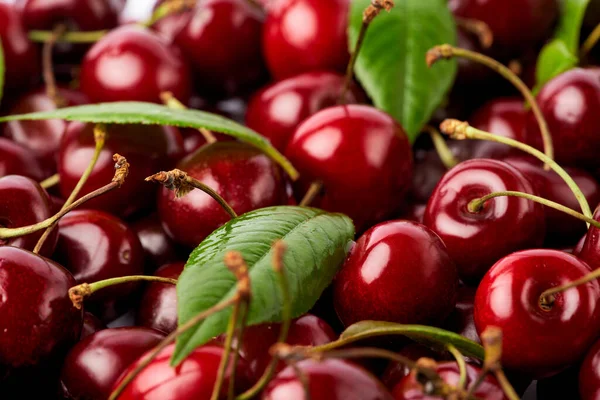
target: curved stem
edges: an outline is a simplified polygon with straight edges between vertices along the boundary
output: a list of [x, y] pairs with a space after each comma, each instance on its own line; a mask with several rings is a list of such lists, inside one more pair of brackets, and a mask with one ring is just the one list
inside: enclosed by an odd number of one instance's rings
[[323, 189], [323, 183], [320, 181], [313, 181], [299, 204], [299, 206], [301, 206], [308, 207], [322, 191]]
[[446, 119], [440, 126], [440, 130], [444, 133], [450, 135], [452, 138], [460, 140], [466, 139], [487, 140], [508, 145], [530, 154], [545, 163], [562, 178], [571, 190], [579, 203], [583, 214], [587, 217], [593, 219], [593, 217], [588, 203], [580, 188], [565, 170], [553, 160], [538, 150], [526, 144], [520, 142], [516, 140], [496, 135], [471, 127], [468, 123], [453, 119]]
[[[233, 310], [227, 326], [226, 337], [224, 345], [224, 351], [217, 372], [217, 376], [211, 397], [211, 400], [218, 400], [220, 396], [228, 364], [229, 364], [233, 341], [237, 323], [238, 323], [238, 317], [240, 310], [241, 302], [236, 302], [233, 306]], [[238, 353], [237, 349], [234, 353]], [[235, 370], [235, 365], [232, 369]]]
[[520, 398], [516, 393], [512, 386], [506, 378], [501, 365], [503, 333], [500, 328], [494, 326], [490, 326], [481, 333], [480, 337], [485, 350], [485, 356], [482, 374], [492, 372], [496, 377], [499, 382], [504, 393], [509, 400], [519, 400]]
[[47, 178], [39, 183], [42, 188], [47, 189], [57, 185], [60, 181], [60, 174], [57, 173]]
[[[57, 42], [80, 43], [93, 43], [99, 40], [109, 32], [108, 30], [102, 30], [98, 31], [78, 32], [66, 32], [55, 40]], [[29, 39], [34, 42], [46, 43], [55, 34], [51, 31], [33, 30], [28, 32]]]
[[600, 268], [595, 270], [581, 278], [563, 285], [557, 286], [547, 290], [543, 292], [540, 296], [540, 305], [545, 309], [551, 308], [555, 300], [555, 294], [557, 294], [580, 285], [585, 284], [600, 278]]
[[580, 52], [580, 57], [583, 58], [587, 56], [592, 49], [596, 44], [600, 38], [600, 24], [598, 24], [586, 39], [581, 47]]
[[478, 20], [465, 18], [455, 17], [456, 24], [461, 28], [466, 31], [476, 36], [480, 44], [483, 49], [487, 49], [491, 47], [493, 43], [493, 32], [485, 22]]
[[48, 39], [44, 44], [42, 50], [43, 77], [46, 87], [46, 93], [50, 99], [54, 102], [57, 108], [60, 108], [66, 105], [66, 102], [58, 90], [54, 74], [52, 59], [53, 48], [57, 41], [66, 31], [66, 25], [62, 24], [58, 24], [54, 29]]
[[[246, 327], [249, 308], [249, 303], [245, 302], [241, 302], [240, 313], [240, 321], [238, 327], [237, 326], [236, 341], [238, 343], [242, 343], [244, 331]], [[232, 367], [230, 375], [228, 391], [227, 400], [233, 400], [235, 397], [235, 381], [239, 356], [240, 356], [239, 351], [235, 351], [232, 358]]]
[[448, 350], [456, 360], [459, 370], [460, 377], [459, 378], [458, 387], [461, 391], [465, 390], [467, 382], [467, 373], [466, 364], [463, 356], [460, 352], [455, 346], [451, 344], [447, 344], [446, 346]]
[[178, 13], [194, 7], [198, 0], [171, 0], [163, 3], [158, 7], [156, 9], [152, 15], [149, 20], [140, 23], [141, 25], [146, 27], [150, 27], [160, 20], [172, 14]]
[[499, 368], [495, 373], [496, 378], [508, 399], [511, 400], [520, 400], [520, 396], [518, 395], [513, 387], [508, 380], [503, 370]]
[[[456, 48], [450, 45], [447, 44], [438, 46], [428, 50], [426, 58], [429, 67], [439, 60], [443, 58], [448, 59], [454, 57], [461, 57], [479, 63], [488, 67], [501, 75], [517, 88], [531, 108], [539, 125], [544, 147], [544, 152], [548, 158], [553, 159], [554, 153], [552, 137], [549, 131], [547, 123], [541, 110], [534, 96], [525, 83], [508, 68], [495, 60], [482, 54], [464, 49]], [[549, 168], [547, 164], [544, 168]]]
[[446, 169], [450, 169], [457, 165], [459, 162], [454, 156], [451, 151], [446, 142], [438, 130], [431, 126], [426, 125], [423, 129], [429, 134], [439, 157]]

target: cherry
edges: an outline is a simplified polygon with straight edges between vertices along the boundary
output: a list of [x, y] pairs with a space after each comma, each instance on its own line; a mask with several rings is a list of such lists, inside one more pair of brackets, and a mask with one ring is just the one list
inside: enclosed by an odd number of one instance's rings
[[170, 263], [180, 260], [176, 246], [163, 229], [157, 214], [153, 213], [130, 224], [131, 229], [136, 232], [144, 251], [144, 267], [146, 273], [151, 273], [164, 264]]
[[[178, 168], [186, 172], [193, 177], [208, 185], [222, 196], [239, 215], [258, 208], [287, 203], [286, 182], [282, 171], [272, 160], [255, 148], [241, 142], [217, 142], [202, 148], [179, 163]], [[194, 248], [207, 236], [220, 226], [229, 221], [230, 217], [215, 200], [205, 193], [198, 190], [193, 191], [178, 200], [173, 192], [163, 188], [159, 195], [158, 206], [159, 213], [164, 229], [177, 243]]]
[[489, 326], [499, 327], [503, 333], [502, 365], [536, 378], [546, 377], [556, 373], [577, 361], [591, 345], [600, 332], [600, 311], [598, 307], [600, 296], [600, 283], [595, 281], [555, 294], [552, 304], [542, 304], [540, 297], [545, 290], [579, 279], [591, 272], [591, 268], [575, 256], [556, 250], [521, 250], [505, 257], [499, 261], [490, 269], [481, 282], [476, 292], [474, 317], [477, 330], [480, 334]]
[[[599, 255], [600, 251], [600, 230], [592, 226], [591, 225], [587, 233], [580, 241], [577, 246], [578, 248], [574, 250], [574, 254], [579, 258], [589, 264], [594, 269], [600, 268], [600, 259]], [[596, 208], [593, 216], [595, 220], [600, 220], [600, 208]]]
[[271, 3], [265, 23], [263, 37], [263, 44], [266, 61], [272, 75], [278, 80], [284, 79], [305, 72], [324, 70], [331, 70], [344, 73], [349, 60], [347, 29], [350, 0], [331, 0], [326, 2], [318, 0], [283, 0]]
[[490, 193], [509, 190], [537, 194], [532, 184], [514, 167], [504, 162], [488, 159], [477, 159], [462, 162], [448, 172], [437, 185], [429, 201], [425, 212], [424, 223], [439, 236], [446, 245], [451, 258], [456, 262], [461, 279], [470, 282], [477, 282], [497, 260], [512, 252], [541, 245], [544, 237], [544, 211], [541, 205], [522, 198], [510, 197], [499, 197], [486, 202], [483, 209], [478, 212], [471, 212], [467, 205], [473, 200]]
[[[351, 399], [372, 400], [389, 400], [393, 399], [391, 395], [377, 379], [361, 368], [350, 362], [334, 359], [327, 359], [321, 362], [310, 360], [306, 360], [296, 363], [297, 367], [304, 374], [307, 379], [311, 400], [346, 400]], [[305, 398], [303, 385], [292, 367], [287, 367], [276, 376], [267, 386], [262, 395], [262, 400], [301, 400]]]
[[[187, 400], [209, 399], [217, 379], [217, 371], [224, 352], [222, 347], [206, 345], [196, 349], [178, 367], [172, 367], [169, 362], [176, 346], [170, 345], [161, 352], [127, 387], [119, 397], [119, 400]], [[245, 360], [239, 358], [235, 375], [235, 392], [240, 393], [251, 387], [252, 383]], [[226, 399], [232, 367], [228, 367], [219, 399]], [[138, 361], [130, 366], [122, 375], [121, 379], [134, 368], [144, 357], [143, 355]]]
[[410, 184], [412, 169], [412, 158], [410, 145], [404, 130], [391, 116], [370, 106], [356, 105], [332, 107], [321, 111], [308, 118], [297, 129], [284, 152], [288, 158], [300, 172], [302, 177], [298, 186], [302, 197], [311, 182], [317, 180], [323, 183], [325, 193], [312, 204], [326, 210], [345, 213], [352, 218], [358, 231], [362, 231], [390, 216], [401, 207], [403, 198]]
[[[53, 258], [63, 265], [72, 272], [77, 284], [94, 282], [106, 279], [131, 275], [141, 275], [143, 271], [143, 250], [135, 233], [124, 223], [114, 216], [96, 210], [77, 210], [71, 212], [61, 219], [59, 223], [59, 239]], [[85, 303], [86, 307], [104, 321], [109, 321], [119, 316], [137, 285], [121, 284], [94, 293]]]
[[582, 400], [594, 400], [600, 397], [600, 362], [598, 362], [600, 355], [600, 341], [597, 341], [588, 351], [581, 365], [579, 376], [579, 393]]
[[458, 290], [458, 296], [455, 308], [444, 323], [445, 329], [455, 332], [477, 343], [482, 343], [477, 332], [474, 321], [474, 311], [475, 289], [467, 286], [461, 286]]
[[[147, 284], [136, 314], [136, 324], [142, 326], [169, 334], [177, 328], [177, 299], [176, 286], [171, 284], [155, 282]], [[153, 275], [166, 278], [178, 279], [185, 266], [183, 262], [162, 265]], [[248, 331], [244, 331], [246, 335]]]
[[190, 81], [189, 70], [178, 49], [172, 46], [162, 37], [138, 26], [130, 25], [118, 28], [110, 32], [97, 42], [88, 52], [82, 61], [80, 78], [81, 90], [94, 102], [133, 101], [141, 101], [161, 103], [160, 94], [165, 91], [172, 92], [174, 97], [185, 103], [190, 95]]
[[[453, 87], [453, 92], [459, 89], [462, 91], [467, 87], [484, 84], [495, 78], [494, 72], [490, 69], [481, 64], [475, 62], [464, 58], [460, 58], [457, 60], [458, 68], [455, 83]], [[457, 47], [480, 53], [484, 53], [485, 51], [482, 47], [479, 38], [475, 35], [460, 27], [457, 27]]]
[[125, 327], [102, 330], [82, 340], [71, 349], [66, 358], [61, 373], [61, 384], [64, 397], [68, 399], [103, 400], [108, 398], [116, 381], [124, 370], [146, 352], [161, 342], [164, 336], [155, 330], [138, 327]]
[[106, 327], [103, 322], [91, 313], [86, 311], [83, 315], [83, 324], [80, 339], [81, 340], [101, 330], [106, 329]]
[[334, 284], [334, 303], [337, 314], [345, 326], [364, 320], [378, 320], [409, 324], [440, 323], [447, 317], [455, 306], [458, 282], [457, 270], [440, 238], [423, 225], [410, 221], [388, 221], [371, 228], [359, 238], [335, 279]]
[[[182, 153], [182, 140], [178, 130], [167, 127], [135, 125], [110, 125], [108, 129], [106, 142], [93, 171], [82, 190], [82, 195], [90, 192], [103, 186], [112, 179], [114, 172], [113, 154], [118, 153], [124, 156], [132, 166], [128, 179], [120, 189], [104, 195], [87, 203], [85, 207], [99, 209], [121, 216], [129, 216], [138, 211], [152, 206], [151, 200], [157, 189], [155, 185], [144, 182], [144, 178], [160, 170], [170, 168]], [[61, 194], [66, 198], [72, 192], [83, 173], [87, 168], [94, 152], [93, 125], [76, 122], [70, 122], [67, 127], [61, 142], [58, 167]]]
[[[600, 116], [596, 111], [600, 105], [600, 68], [594, 68], [586, 69], [576, 68], [559, 75], [544, 85], [537, 96], [537, 100], [541, 110], [544, 115], [553, 139], [556, 162], [594, 168], [600, 166], [597, 153], [600, 149], [596, 135], [596, 127], [600, 122]], [[529, 143], [541, 149], [541, 139], [538, 126], [533, 115], [529, 111], [526, 123], [526, 137]]]
[[[345, 80], [344, 76], [333, 72], [317, 71], [297, 75], [269, 85], [254, 94], [248, 105], [248, 110], [246, 116], [246, 125], [270, 140], [277, 149], [284, 151], [295, 130], [301, 122], [310, 116], [323, 109], [336, 104], [341, 95]], [[362, 93], [355, 89], [347, 94], [347, 102], [356, 103], [363, 99]]]
[[37, 181], [41, 181], [48, 175], [39, 162], [27, 149], [6, 138], [0, 137], [0, 177], [13, 174], [17, 174], [31, 178]]
[[66, 24], [70, 31], [91, 31], [114, 28], [117, 24], [117, 15], [116, 10], [112, 5], [110, 0], [16, 0], [16, 5], [22, 15], [23, 22], [28, 29], [45, 30], [52, 30], [59, 24]]
[[[391, 361], [381, 376], [381, 380], [387, 388], [391, 390], [405, 377], [410, 374], [411, 370], [407, 365], [393, 361]], [[437, 360], [441, 360], [442, 354], [431, 349], [430, 348], [417, 343], [409, 343], [400, 350], [398, 354], [416, 362], [418, 360], [423, 357]]]

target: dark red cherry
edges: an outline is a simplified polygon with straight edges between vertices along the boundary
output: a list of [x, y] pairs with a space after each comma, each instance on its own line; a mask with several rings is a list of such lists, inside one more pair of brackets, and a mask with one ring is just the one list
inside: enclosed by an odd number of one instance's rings
[[600, 398], [600, 341], [597, 341], [588, 351], [581, 365], [579, 375], [579, 393], [582, 400], [595, 400]]
[[[124, 222], [113, 216], [96, 210], [77, 210], [71, 212], [61, 219], [59, 223], [59, 239], [53, 258], [63, 265], [72, 272], [77, 284], [94, 282], [107, 279], [125, 276], [143, 274], [143, 251], [136, 234]], [[117, 317], [126, 305], [127, 301], [137, 286], [128, 284], [123, 284], [104, 289], [94, 294], [85, 302], [86, 309], [90, 310], [104, 321], [109, 321]]]
[[[388, 389], [391, 390], [405, 377], [410, 374], [411, 370], [409, 367], [401, 363], [390, 361], [390, 362], [381, 376], [381, 380]], [[411, 360], [416, 362], [418, 360], [423, 357], [436, 360], [441, 360], [443, 355], [443, 354], [435, 351], [423, 345], [416, 343], [410, 343], [399, 350], [398, 354]]]
[[165, 264], [174, 262], [182, 259], [179, 255], [175, 244], [162, 228], [159, 216], [155, 213], [142, 218], [128, 225], [136, 232], [144, 251], [144, 269], [146, 273], [153, 273], [156, 269]]
[[[83, 188], [82, 195], [97, 189], [109, 183], [114, 175], [113, 153], [118, 153], [125, 157], [131, 165], [129, 176], [121, 188], [86, 203], [86, 207], [103, 210], [121, 216], [128, 216], [140, 210], [152, 207], [157, 187], [144, 181], [146, 177], [160, 170], [171, 168], [182, 153], [182, 140], [178, 130], [167, 127], [135, 125], [109, 125], [106, 142], [93, 171]], [[67, 126], [60, 148], [58, 170], [60, 177], [60, 189], [62, 196], [66, 198], [72, 192], [84, 171], [87, 169], [95, 149], [93, 135], [94, 125], [71, 121]]]
[[457, 333], [471, 340], [479, 343], [481, 342], [474, 323], [474, 302], [476, 289], [466, 286], [461, 286], [458, 290], [458, 295], [455, 308], [443, 324], [444, 328]]
[[449, 314], [455, 306], [458, 282], [457, 270], [441, 240], [425, 226], [415, 222], [398, 220], [381, 223], [370, 229], [359, 238], [334, 281], [334, 303], [337, 314], [345, 326], [364, 320], [375, 320], [395, 322], [405, 324], [434, 324], [442, 322]]
[[[223, 348], [211, 345], [206, 345], [196, 349], [177, 367], [172, 367], [170, 362], [175, 346], [171, 345], [161, 352], [127, 387], [119, 397], [119, 400], [197, 400], [210, 398], [217, 379], [217, 371], [224, 352]], [[237, 394], [251, 387], [252, 379], [248, 372], [247, 364], [244, 359], [239, 359], [236, 369], [234, 387]], [[219, 400], [226, 400], [230, 374], [233, 369], [229, 363]], [[134, 368], [144, 356], [142, 356], [137, 362], [131, 365], [122, 375], [121, 379]]]
[[42, 180], [49, 175], [30, 151], [24, 147], [17, 144], [11, 140], [1, 137], [0, 138], [0, 177], [15, 174], [28, 177], [38, 181]]
[[68, 29], [72, 31], [91, 31], [114, 28], [117, 24], [117, 15], [116, 11], [109, 0], [16, 0], [16, 4], [20, 11], [25, 25], [28, 29], [47, 30], [52, 30], [59, 24], [66, 24]]
[[[590, 265], [594, 269], [600, 268], [600, 229], [590, 226], [587, 233], [579, 242], [573, 254]], [[595, 220], [600, 220], [600, 208], [596, 208], [593, 216]]]
[[182, 102], [186, 102], [190, 94], [191, 83], [189, 70], [182, 56], [177, 48], [172, 46], [162, 37], [144, 28], [132, 24], [115, 29], [98, 41], [87, 53], [81, 65], [80, 81], [82, 90], [93, 102], [140, 101], [161, 103], [160, 94], [166, 91], [172, 92], [174, 96]]
[[107, 328], [101, 320], [91, 313], [86, 311], [83, 315], [83, 324], [80, 339], [81, 340], [99, 331]]
[[[494, 80], [495, 76], [492, 70], [481, 64], [465, 58], [460, 58], [457, 60], [458, 68], [455, 83], [452, 91], [461, 90], [465, 90], [465, 86], [469, 87], [488, 83], [490, 81]], [[462, 28], [458, 27], [457, 32], [457, 47], [481, 53], [485, 53], [478, 37]]]
[[124, 370], [146, 352], [150, 350], [159, 343], [165, 337], [160, 333], [152, 329], [137, 327], [127, 327], [121, 328], [105, 329], [90, 336], [77, 343], [69, 352], [63, 365], [60, 379], [64, 398], [71, 400], [85, 399], [90, 400], [104, 400], [108, 398], [116, 381]]
[[516, 191], [537, 194], [533, 186], [522, 173], [512, 166], [504, 162], [488, 159], [477, 159], [463, 162], [446, 173], [435, 189], [429, 201], [425, 212], [424, 223], [439, 236], [445, 244], [452, 259], [456, 262], [461, 279], [471, 282], [477, 282], [495, 262], [507, 254], [521, 249], [540, 246], [544, 238], [544, 211], [541, 205], [522, 198], [510, 197], [497, 197], [487, 202], [479, 212], [468, 211], [468, 204], [473, 200], [493, 192], [506, 191]]
[[[594, 68], [586, 69], [576, 68], [559, 75], [544, 85], [537, 97], [538, 104], [546, 120], [553, 139], [556, 160], [560, 163], [596, 168], [600, 166], [597, 155], [600, 150], [600, 145], [596, 136], [596, 128], [600, 122], [600, 114], [596, 112], [600, 105], [600, 68]], [[527, 115], [526, 130], [527, 142], [539, 148], [543, 148], [538, 125], [531, 111]]]
[[[254, 94], [248, 105], [248, 110], [246, 116], [246, 125], [270, 140], [277, 149], [284, 151], [296, 128], [308, 117], [325, 108], [335, 105], [339, 100], [345, 80], [344, 76], [333, 72], [318, 71], [300, 74], [269, 85]], [[347, 103], [357, 103], [364, 97], [355, 89], [347, 93]]]
[[[136, 314], [136, 324], [142, 326], [160, 331], [169, 334], [177, 328], [177, 294], [175, 285], [166, 283], [152, 282], [147, 285], [145, 289]], [[157, 270], [153, 275], [166, 278], [178, 279], [185, 266], [185, 262], [178, 262], [164, 265]], [[245, 330], [244, 337], [247, 336], [248, 330]]]
[[308, 118], [297, 129], [287, 147], [285, 154], [300, 172], [301, 176], [297, 194], [301, 199], [310, 183], [317, 180], [323, 182], [324, 194], [312, 204], [316, 207], [344, 213], [351, 217], [358, 231], [362, 231], [387, 218], [400, 209], [406, 192], [410, 184], [412, 169], [412, 158], [410, 145], [404, 130], [391, 116], [370, 106], [356, 105], [332, 107], [321, 111]]
[[[241, 142], [218, 142], [202, 148], [179, 163], [178, 168], [211, 187], [220, 194], [239, 215], [259, 208], [287, 203], [286, 182], [281, 169], [268, 157], [255, 148]], [[194, 248], [207, 236], [231, 218], [215, 200], [200, 190], [195, 190], [178, 200], [172, 191], [163, 188], [159, 194], [158, 205], [159, 213], [164, 229], [177, 243]]]
[[540, 296], [545, 290], [579, 279], [591, 272], [591, 268], [584, 262], [572, 255], [556, 250], [524, 250], [504, 257], [491, 268], [480, 283], [476, 293], [474, 317], [477, 330], [480, 334], [489, 326], [499, 327], [503, 333], [502, 365], [538, 379], [557, 373], [577, 361], [597, 338], [600, 331], [600, 282], [594, 281], [555, 294], [555, 301], [550, 305], [545, 306], [540, 303]]
[[266, 61], [272, 75], [278, 80], [284, 79], [305, 72], [324, 70], [330, 70], [344, 73], [349, 59], [347, 32], [349, 6], [350, 0], [331, 0], [326, 2], [318, 0], [283, 0], [271, 3], [265, 23], [263, 37], [263, 44]]

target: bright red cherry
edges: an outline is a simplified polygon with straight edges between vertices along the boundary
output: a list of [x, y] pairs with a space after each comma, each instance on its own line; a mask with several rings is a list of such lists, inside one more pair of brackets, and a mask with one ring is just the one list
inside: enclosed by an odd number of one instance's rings
[[501, 329], [503, 333], [502, 363], [505, 367], [536, 378], [545, 377], [556, 373], [577, 361], [597, 338], [600, 331], [600, 282], [593, 281], [556, 294], [554, 302], [550, 304], [542, 304], [540, 297], [545, 290], [579, 279], [591, 272], [591, 268], [584, 262], [572, 255], [556, 250], [525, 250], [504, 257], [491, 268], [480, 283], [476, 293], [474, 317], [477, 330], [480, 334], [489, 326], [495, 326]]
[[[305, 360], [297, 363], [297, 366], [307, 378], [311, 400], [393, 400], [392, 396], [378, 380], [360, 367], [347, 361], [332, 359], [328, 359], [321, 362], [310, 360]], [[303, 385], [292, 367], [287, 367], [270, 382], [263, 393], [262, 400], [301, 400], [305, 399], [304, 389]]]
[[81, 90], [94, 102], [133, 101], [141, 101], [161, 103], [160, 94], [166, 91], [172, 92], [174, 96], [182, 102], [186, 102], [190, 94], [191, 84], [189, 70], [178, 49], [172, 46], [162, 37], [144, 28], [133, 25], [127, 25], [113, 30], [97, 42], [87, 53], [81, 65], [81, 72], [80, 76]]
[[[335, 105], [339, 100], [345, 80], [344, 76], [334, 72], [318, 71], [305, 73], [271, 84], [254, 94], [248, 105], [248, 110], [246, 116], [246, 125], [270, 140], [277, 149], [284, 151], [295, 130], [301, 122], [322, 109]], [[357, 89], [347, 93], [347, 103], [357, 103], [363, 98]]]
[[101, 320], [91, 313], [86, 311], [83, 315], [83, 324], [80, 339], [81, 340], [99, 331], [107, 328]]
[[545, 232], [543, 206], [525, 199], [513, 197], [499, 197], [489, 200], [479, 212], [471, 212], [467, 205], [473, 200], [494, 192], [509, 190], [537, 194], [533, 186], [522, 173], [512, 166], [504, 162], [488, 159], [478, 159], [462, 162], [446, 173], [435, 189], [428, 203], [423, 223], [440, 236], [445, 244], [452, 259], [456, 262], [461, 279], [471, 282], [477, 282], [495, 262], [507, 254], [521, 249], [535, 247], [542, 244]]
[[299, 197], [303, 196], [309, 184], [314, 181], [322, 181], [325, 193], [312, 204], [327, 210], [345, 213], [352, 218], [358, 231], [362, 231], [387, 218], [400, 208], [411, 179], [412, 169], [412, 159], [410, 143], [403, 129], [391, 116], [370, 106], [350, 105], [330, 107], [315, 114], [303, 122], [297, 129], [287, 147], [285, 154], [300, 172]]
[[600, 396], [600, 341], [597, 341], [588, 351], [581, 365], [579, 375], [579, 394], [582, 400], [597, 400]]
[[78, 342], [69, 352], [63, 365], [60, 379], [64, 398], [69, 399], [104, 400], [108, 398], [116, 381], [124, 370], [141, 356], [161, 342], [164, 336], [155, 330], [138, 327], [126, 327], [122, 328], [104, 329]]
[[41, 181], [48, 175], [39, 162], [26, 148], [17, 144], [11, 140], [1, 137], [0, 138], [0, 177], [13, 174], [29, 177], [37, 181]]
[[156, 269], [165, 264], [175, 262], [183, 258], [178, 255], [177, 248], [175, 244], [162, 228], [160, 220], [157, 214], [153, 213], [134, 222], [128, 225], [136, 232], [144, 251], [145, 260], [144, 261], [144, 269], [146, 273], [153, 273]]
[[[135, 233], [123, 222], [111, 215], [96, 210], [77, 210], [71, 212], [61, 219], [59, 223], [59, 239], [53, 258], [63, 265], [72, 272], [77, 284], [94, 282], [106, 279], [132, 275], [143, 275], [143, 251], [140, 243]], [[122, 284], [96, 292], [86, 301], [85, 306], [104, 321], [109, 321], [117, 317], [137, 285]]]
[[265, 23], [263, 37], [263, 44], [266, 61], [272, 75], [278, 80], [290, 77], [305, 72], [324, 70], [331, 70], [343, 73], [349, 60], [347, 29], [350, 0], [283, 0], [271, 3]]
[[382, 223], [366, 231], [358, 240], [334, 281], [334, 305], [340, 320], [347, 326], [362, 320], [378, 320], [409, 324], [433, 324], [442, 322], [450, 313], [455, 306], [458, 282], [457, 270], [440, 238], [423, 225], [410, 221], [397, 220]]

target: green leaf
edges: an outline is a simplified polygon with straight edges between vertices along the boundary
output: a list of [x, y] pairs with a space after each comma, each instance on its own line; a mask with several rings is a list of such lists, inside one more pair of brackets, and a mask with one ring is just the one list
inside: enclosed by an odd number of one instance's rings
[[567, 47], [572, 54], [577, 54], [579, 46], [581, 28], [586, 9], [590, 0], [563, 0], [562, 3], [560, 21], [554, 35], [554, 39], [559, 39], [564, 41]]
[[[314, 304], [331, 281], [345, 258], [354, 234], [354, 226], [347, 216], [304, 207], [281, 206], [256, 210], [238, 217], [212, 233], [193, 251], [177, 284], [179, 325], [183, 324], [199, 313], [235, 295], [236, 279], [223, 263], [225, 253], [232, 250], [240, 251], [249, 267], [252, 292], [248, 321], [250, 325], [281, 320], [282, 301], [276, 273], [272, 269], [272, 244], [280, 238], [287, 244], [287, 250], [284, 260], [292, 302], [292, 315], [296, 317], [308, 311]], [[198, 325], [178, 338], [173, 363], [179, 363], [197, 347], [225, 331], [231, 312], [231, 307], [208, 318]]]
[[[451, 60], [429, 69], [425, 63], [426, 52], [433, 46], [446, 43], [456, 44], [456, 28], [446, 0], [399, 0], [390, 13], [382, 12], [370, 25], [358, 57], [355, 71], [358, 78], [376, 106], [392, 115], [401, 123], [412, 141], [417, 137], [421, 129], [442, 101], [452, 85], [457, 69], [456, 60]], [[351, 50], [353, 50], [361, 28], [363, 11], [372, 2], [369, 0], [353, 0], [350, 13], [349, 40]]]
[[282, 166], [292, 179], [297, 179], [298, 173], [288, 160], [270, 144], [268, 140], [249, 128], [221, 116], [197, 110], [186, 110], [172, 109], [165, 106], [152, 103], [136, 102], [115, 102], [71, 107], [50, 111], [0, 117], [0, 122], [16, 120], [30, 120], [63, 119], [71, 121], [98, 123], [127, 124], [149, 124], [196, 128], [204, 128], [229, 135], [254, 146], [261, 150]]

